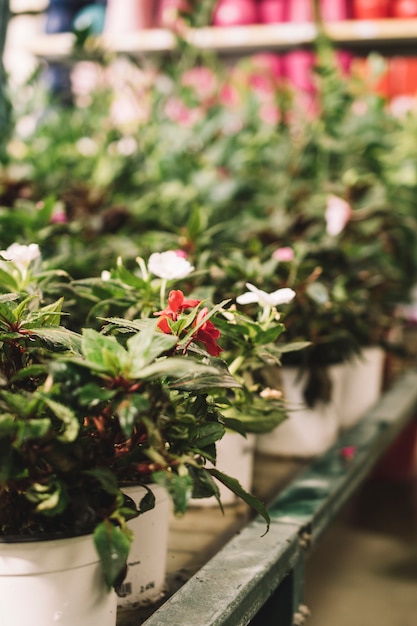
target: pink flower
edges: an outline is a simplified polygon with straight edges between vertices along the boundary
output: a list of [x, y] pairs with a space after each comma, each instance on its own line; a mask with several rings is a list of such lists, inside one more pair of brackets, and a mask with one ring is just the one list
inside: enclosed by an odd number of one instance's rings
[[352, 213], [352, 209], [348, 202], [337, 196], [333, 195], [329, 195], [328, 198], [325, 212], [326, 228], [327, 233], [332, 236], [336, 236], [342, 232], [350, 218]]
[[189, 108], [179, 99], [174, 97], [169, 99], [165, 107], [165, 115], [171, 120], [178, 123], [184, 127], [188, 127], [192, 126], [200, 120], [201, 120], [204, 115], [202, 109], [196, 108]]
[[218, 87], [216, 76], [209, 68], [203, 67], [195, 67], [184, 73], [181, 80], [182, 86], [189, 87], [193, 90], [200, 101], [206, 101], [211, 99], [216, 94]]
[[265, 98], [269, 99], [273, 98], [274, 91], [270, 80], [267, 76], [258, 73], [250, 74], [249, 81], [249, 85], [256, 93], [261, 99]]
[[340, 455], [344, 461], [351, 461], [354, 457], [356, 453], [356, 446], [346, 446], [340, 449]]
[[235, 107], [239, 105], [241, 100], [241, 96], [240, 96], [239, 92], [235, 86], [229, 83], [223, 86], [220, 92], [219, 97], [220, 104], [227, 106]]
[[287, 246], [288, 247], [281, 247], [277, 249], [273, 252], [272, 257], [276, 260], [282, 262], [291, 262], [294, 258], [294, 252], [292, 248]]

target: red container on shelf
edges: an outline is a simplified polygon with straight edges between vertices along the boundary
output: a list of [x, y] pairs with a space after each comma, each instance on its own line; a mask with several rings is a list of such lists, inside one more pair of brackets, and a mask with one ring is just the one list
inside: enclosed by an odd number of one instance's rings
[[287, 0], [260, 0], [258, 6], [258, 16], [259, 22], [268, 24], [269, 23], [281, 23], [286, 21], [286, 10]]
[[390, 13], [390, 0], [352, 0], [352, 8], [353, 18], [366, 20], [371, 19], [381, 19], [389, 17]]
[[390, 59], [389, 64], [388, 76], [389, 78], [389, 97], [404, 96], [402, 95], [417, 96], [417, 57], [407, 57], [395, 56]]
[[384, 98], [389, 98], [390, 93], [389, 82], [389, 73], [388, 68], [381, 76], [376, 78], [372, 76], [369, 61], [367, 58], [356, 57], [352, 59], [351, 70], [352, 74], [356, 76], [367, 84], [372, 91]]
[[253, 24], [258, 22], [258, 12], [255, 0], [219, 0], [214, 10], [213, 17], [213, 25], [226, 27], [231, 26], [248, 25]]
[[417, 17], [417, 0], [392, 0], [391, 13], [392, 17], [399, 18], [412, 18]]

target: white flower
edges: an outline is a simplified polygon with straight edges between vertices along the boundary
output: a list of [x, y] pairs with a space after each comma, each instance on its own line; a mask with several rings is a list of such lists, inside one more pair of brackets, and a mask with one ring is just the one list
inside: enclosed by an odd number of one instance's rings
[[334, 195], [329, 195], [328, 198], [325, 212], [326, 228], [327, 233], [332, 236], [336, 236], [341, 233], [351, 216], [352, 210], [350, 205], [343, 199]]
[[236, 301], [240, 304], [259, 303], [260, 306], [265, 307], [275, 307], [279, 305], [288, 303], [296, 296], [295, 291], [290, 288], [283, 288], [271, 293], [266, 292], [257, 288], [253, 285], [246, 282], [246, 286], [249, 290], [236, 298]]
[[12, 261], [16, 266], [23, 270], [27, 269], [32, 262], [41, 258], [40, 250], [38, 244], [33, 244], [25, 245], [17, 243], [13, 243], [5, 250], [0, 251], [1, 256], [8, 261]]
[[195, 269], [184, 257], [180, 251], [171, 250], [160, 253], [154, 253], [149, 257], [148, 264], [148, 268], [151, 273], [163, 279], [176, 279], [183, 278], [190, 274]]
[[110, 271], [106, 270], [103, 270], [101, 273], [101, 277], [102, 281], [106, 282], [110, 280], [111, 279], [111, 275]]

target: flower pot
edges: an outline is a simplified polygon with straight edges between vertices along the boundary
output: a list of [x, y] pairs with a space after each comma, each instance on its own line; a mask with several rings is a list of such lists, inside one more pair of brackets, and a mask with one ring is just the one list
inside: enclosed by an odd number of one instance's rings
[[417, 0], [393, 0], [391, 8], [391, 16], [398, 18], [412, 18], [417, 17]]
[[293, 22], [312, 22], [314, 17], [313, 6], [312, 0], [290, 0], [289, 2], [287, 1], [288, 7], [287, 9], [288, 21]]
[[107, 4], [104, 28], [104, 34], [117, 35], [124, 34], [151, 28], [154, 24], [154, 4], [153, 0], [107, 0]]
[[0, 542], [0, 623], [9, 626], [45, 626], [55, 624], [62, 626], [116, 626], [117, 596], [113, 590], [109, 592], [105, 585], [98, 556], [91, 535], [54, 540], [30, 541], [12, 543]]
[[286, 21], [286, 0], [261, 0], [258, 5], [258, 14], [259, 22], [264, 23], [280, 23]]
[[[217, 444], [217, 457], [216, 468], [226, 474], [238, 480], [241, 485], [245, 490], [250, 492], [252, 488], [253, 469], [254, 459], [255, 437], [253, 434], [249, 434], [245, 437], [237, 433], [231, 432], [227, 432]], [[221, 483], [217, 482], [219, 488], [222, 505], [233, 505], [240, 501], [237, 496]], [[197, 498], [192, 501], [192, 506], [218, 506], [217, 500], [214, 496], [210, 498]]]
[[324, 22], [330, 22], [344, 20], [348, 19], [348, 5], [347, 0], [321, 0], [320, 4], [321, 16]]
[[363, 348], [361, 355], [356, 356], [345, 365], [346, 369], [345, 385], [343, 394], [341, 414], [341, 428], [348, 428], [356, 423], [360, 418], [378, 399], [381, 394], [385, 354], [382, 348], [377, 346]]
[[[278, 379], [273, 382], [273, 387], [281, 388], [289, 411], [288, 418], [270, 433], [259, 435], [257, 439], [256, 448], [262, 454], [284, 457], [305, 458], [312, 458], [325, 452], [336, 440], [339, 433], [340, 414], [345, 376], [345, 363], [328, 366], [327, 371], [332, 385], [331, 398], [329, 402], [318, 400], [312, 408], [306, 405], [303, 394], [309, 373], [294, 367], [285, 366], [276, 369], [276, 375]], [[273, 381], [268, 380], [268, 384]]]
[[390, 3], [389, 0], [352, 0], [352, 7], [353, 17], [356, 19], [361, 19], [365, 20], [370, 19], [379, 19], [389, 17], [389, 7]]
[[212, 21], [215, 26], [225, 26], [223, 27], [254, 24], [258, 21], [257, 8], [256, 4], [254, 0], [220, 0], [217, 4], [214, 11]]
[[[168, 541], [169, 522], [171, 503], [168, 493], [164, 488], [153, 483], [150, 487], [155, 497], [155, 507], [128, 522], [129, 526], [135, 535], [129, 553], [127, 574], [122, 584], [118, 589], [118, 603], [119, 609], [132, 609], [141, 605], [154, 603], [162, 596], [165, 590], [165, 582]], [[123, 492], [134, 500], [137, 506], [147, 491], [143, 486], [130, 486], [123, 488]]]
[[389, 94], [391, 98], [398, 96], [410, 95], [414, 97], [417, 90], [417, 57], [394, 56], [389, 59], [388, 81], [389, 79]]

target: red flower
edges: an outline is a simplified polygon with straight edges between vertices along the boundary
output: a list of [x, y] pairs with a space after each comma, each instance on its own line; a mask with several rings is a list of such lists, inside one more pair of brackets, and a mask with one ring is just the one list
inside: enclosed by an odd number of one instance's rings
[[[154, 313], [161, 318], [157, 324], [159, 329], [166, 334], [170, 334], [171, 330], [169, 320], [176, 321], [179, 315], [187, 309], [194, 308], [200, 304], [202, 300], [192, 299], [185, 299], [183, 292], [179, 290], [173, 290], [169, 293], [168, 300], [168, 306], [165, 310]], [[223, 349], [216, 342], [220, 335], [220, 332], [209, 319], [205, 321], [204, 320], [208, 313], [208, 310], [205, 306], [197, 315], [192, 325], [197, 327], [192, 336], [192, 341], [198, 341], [204, 344], [209, 354], [213, 356], [218, 356]]]
[[[220, 337], [220, 332], [209, 319], [207, 320], [197, 329], [193, 336], [194, 340], [205, 344], [208, 353], [213, 356], [218, 356], [223, 349], [217, 344], [216, 340]], [[198, 314], [195, 321], [195, 325], [198, 326], [208, 314], [208, 310], [205, 306]]]
[[188, 308], [193, 308], [199, 305], [201, 301], [200, 300], [192, 299], [186, 300], [182, 291], [180, 290], [173, 290], [169, 292], [168, 301], [168, 306], [165, 310], [154, 313], [155, 316], [160, 316], [161, 318], [158, 323], [158, 327], [165, 333], [171, 333], [167, 318], [175, 321], [178, 319], [178, 315]]

